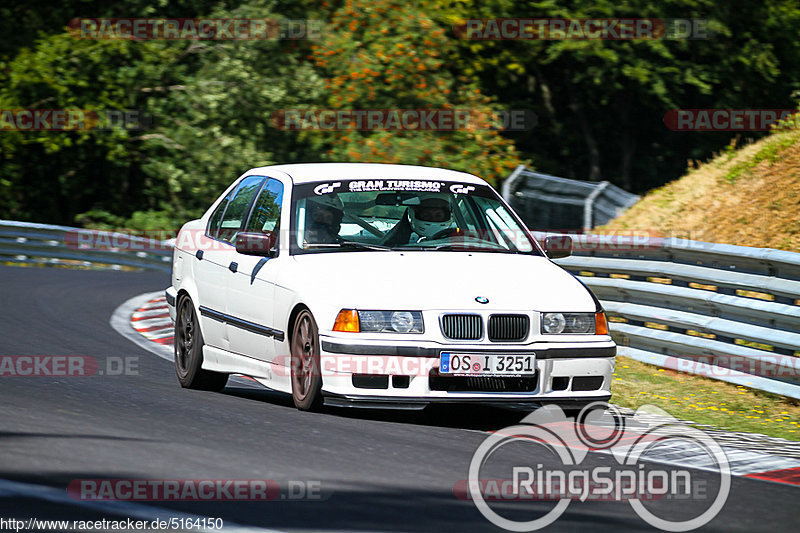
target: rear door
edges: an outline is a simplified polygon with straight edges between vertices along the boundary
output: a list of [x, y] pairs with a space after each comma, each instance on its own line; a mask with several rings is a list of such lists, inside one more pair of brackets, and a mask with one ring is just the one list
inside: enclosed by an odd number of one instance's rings
[[205, 237], [208, 242], [196, 254], [196, 262], [194, 270], [199, 297], [198, 305], [201, 318], [201, 326], [205, 342], [212, 346], [227, 350], [231, 349], [224, 317], [227, 310], [227, 290], [232, 273], [231, 266], [235, 259], [234, 243], [252, 203], [265, 178], [258, 176], [247, 176], [235, 187], [217, 207], [210, 218]]

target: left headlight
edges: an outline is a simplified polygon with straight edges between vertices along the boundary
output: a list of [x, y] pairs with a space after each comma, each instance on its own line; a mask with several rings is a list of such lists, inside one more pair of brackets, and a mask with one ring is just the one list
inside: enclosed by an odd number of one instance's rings
[[604, 312], [590, 313], [557, 313], [542, 313], [542, 333], [547, 334], [589, 334], [604, 335], [608, 334], [607, 324]]
[[424, 325], [421, 311], [398, 311], [342, 309], [337, 316], [334, 326], [333, 331], [352, 332], [404, 333], [424, 333]]

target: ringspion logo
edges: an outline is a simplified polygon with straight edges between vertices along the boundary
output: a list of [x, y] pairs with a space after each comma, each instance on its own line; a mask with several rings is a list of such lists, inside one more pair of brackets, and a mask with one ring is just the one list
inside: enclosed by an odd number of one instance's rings
[[[661, 421], [643, 430], [627, 426], [626, 420], [615, 407], [598, 402], [587, 406], [573, 419], [554, 406], [543, 407], [526, 416], [520, 424], [495, 431], [480, 444], [470, 462], [468, 479], [456, 482], [453, 493], [461, 499], [471, 499], [484, 517], [498, 527], [515, 532], [535, 531], [553, 524], [566, 510], [572, 501], [605, 501], [628, 502], [639, 517], [652, 526], [667, 531], [690, 531], [706, 524], [716, 517], [727, 501], [731, 483], [727, 456], [719, 444], [699, 429], [676, 423], [667, 413], [654, 406], [639, 409], [636, 416], [656, 411]], [[692, 458], [703, 457], [704, 469], [712, 473], [695, 479], [691, 470], [676, 465], [671, 468], [663, 468], [662, 454], [675, 455], [675, 449]], [[529, 508], [530, 515], [526, 521], [518, 514], [512, 519], [498, 512], [496, 502], [532, 501], [554, 502], [548, 507]], [[586, 460], [590, 452], [605, 453], [615, 460], [598, 466]], [[497, 472], [507, 472], [507, 476], [497, 479]], [[685, 501], [692, 501], [694, 505], [686, 506]], [[647, 505], [657, 499], [658, 505]]]

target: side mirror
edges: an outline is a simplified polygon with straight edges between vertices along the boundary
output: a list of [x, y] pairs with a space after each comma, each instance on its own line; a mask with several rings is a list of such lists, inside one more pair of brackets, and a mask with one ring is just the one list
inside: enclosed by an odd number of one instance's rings
[[548, 257], [552, 259], [564, 258], [570, 256], [572, 252], [573, 242], [571, 236], [561, 235], [556, 236], [549, 236], [545, 238], [544, 245], [544, 249]]
[[274, 232], [254, 233], [242, 232], [237, 235], [235, 243], [236, 251], [243, 254], [260, 256], [273, 257], [277, 256], [278, 251], [276, 247], [277, 241], [277, 236]]

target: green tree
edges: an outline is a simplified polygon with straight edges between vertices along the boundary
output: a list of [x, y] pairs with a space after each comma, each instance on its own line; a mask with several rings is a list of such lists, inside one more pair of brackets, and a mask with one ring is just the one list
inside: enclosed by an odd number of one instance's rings
[[668, 130], [662, 120], [668, 110], [678, 108], [781, 108], [795, 105], [790, 93], [796, 89], [800, 40], [800, 7], [792, 0], [721, 2], [710, 0], [631, 0], [621, 3], [610, 0], [533, 0], [520, 2], [507, 0], [440, 0], [435, 11], [441, 23], [456, 24], [470, 18], [537, 17], [564, 18], [626, 18], [697, 19], [710, 31], [709, 39], [601, 40], [460, 40], [457, 69], [480, 80], [483, 91], [514, 107], [531, 107], [540, 117], [538, 128], [526, 134], [515, 135], [516, 146], [523, 154], [534, 156], [541, 170], [583, 179], [609, 179], [629, 189], [645, 190], [684, 173], [687, 159], [702, 159], [729, 143], [734, 133], [679, 133]]
[[[303, 105], [320, 97], [322, 82], [306, 59], [307, 43], [280, 40], [242, 41], [175, 41], [81, 40], [61, 33], [38, 39], [31, 48], [23, 47], [10, 63], [0, 94], [0, 109], [31, 108], [117, 110], [132, 109], [152, 118], [152, 125], [144, 130], [117, 129], [68, 132], [4, 132], [0, 140], [4, 162], [0, 172], [0, 216], [21, 219], [116, 224], [128, 218], [139, 226], [150, 220], [163, 225], [165, 212], [174, 225], [201, 212], [220, 191], [248, 167], [278, 162], [320, 158], [296, 135], [272, 128], [269, 118], [276, 108]], [[256, 0], [233, 11], [221, 10], [206, 14], [219, 17], [279, 18], [270, 9], [271, 2]]]
[[[26, 219], [44, 219], [68, 223], [79, 213], [97, 207], [120, 213], [128, 212], [128, 207], [144, 201], [145, 176], [137, 166], [142, 157], [136, 132], [120, 128], [108, 130], [56, 131], [2, 131], [3, 165], [0, 169], [3, 216]], [[141, 109], [141, 87], [158, 80], [169, 79], [173, 74], [172, 66], [180, 54], [179, 46], [159, 42], [105, 41], [78, 40], [64, 32], [39, 39], [32, 48], [23, 47], [11, 63], [0, 93], [0, 109], [64, 109], [97, 110], [100, 115], [109, 110]]]
[[[337, 7], [327, 7], [331, 25], [313, 49], [314, 60], [325, 77], [328, 105], [334, 109], [374, 110], [379, 109], [431, 110], [466, 109], [488, 115], [499, 107], [482, 93], [475, 81], [448, 70], [447, 65], [456, 51], [443, 28], [426, 13], [433, 7], [425, 2], [411, 4], [395, 0], [346, 0]], [[333, 160], [384, 162], [439, 166], [469, 171], [493, 181], [506, 176], [520, 162], [512, 142], [503, 137], [498, 129], [486, 128], [474, 122], [472, 127], [450, 131], [343, 131], [332, 133], [309, 133], [305, 135], [327, 148], [326, 158]]]

